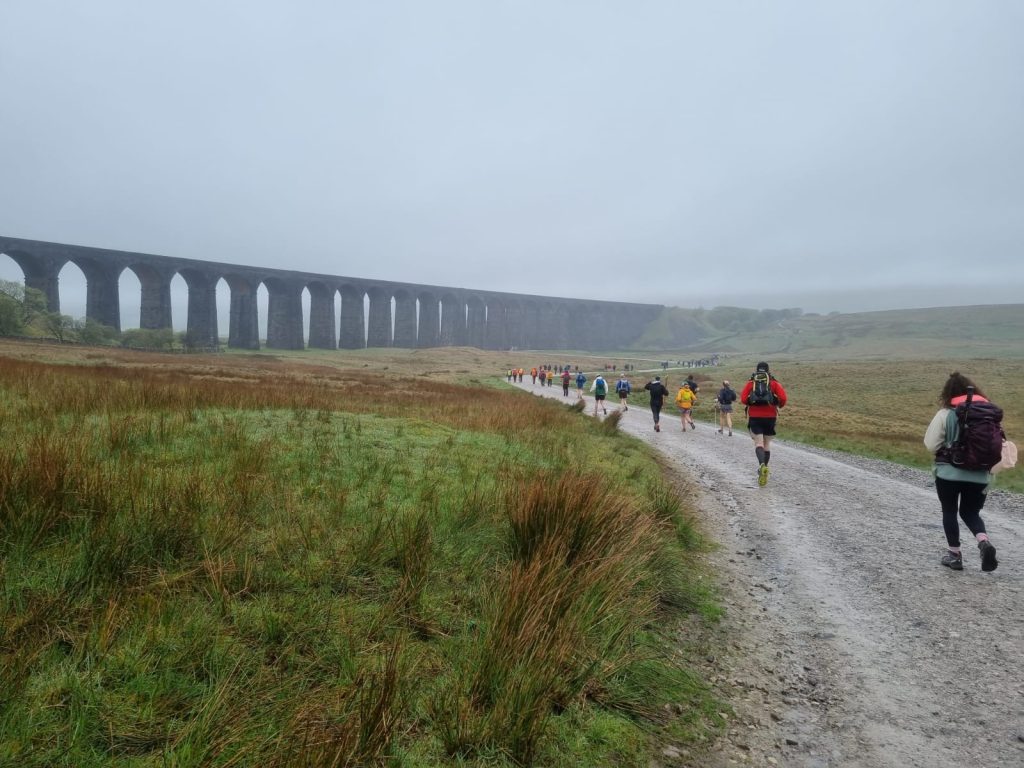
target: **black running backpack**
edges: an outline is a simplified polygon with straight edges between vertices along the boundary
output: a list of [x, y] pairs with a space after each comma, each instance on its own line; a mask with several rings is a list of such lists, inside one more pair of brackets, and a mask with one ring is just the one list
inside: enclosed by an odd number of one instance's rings
[[757, 371], [752, 375], [751, 379], [753, 386], [748, 399], [748, 405], [776, 405], [776, 399], [771, 387], [771, 375], [766, 371]]

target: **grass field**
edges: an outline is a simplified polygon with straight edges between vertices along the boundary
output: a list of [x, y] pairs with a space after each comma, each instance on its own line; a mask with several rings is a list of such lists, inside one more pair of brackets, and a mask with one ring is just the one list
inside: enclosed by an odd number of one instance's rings
[[[0, 765], [153, 765], [645, 765], [652, 742], [698, 743], [721, 724], [720, 707], [686, 665], [686, 650], [664, 637], [688, 614], [710, 621], [717, 611], [692, 566], [701, 539], [646, 448], [560, 405], [506, 390], [503, 371], [542, 363], [578, 365], [589, 373], [629, 361], [643, 368], [696, 354], [497, 353], [466, 349], [270, 353], [185, 356], [0, 341], [0, 685]], [[816, 359], [806, 349], [795, 355], [728, 355], [723, 366], [691, 370], [703, 387], [697, 418], [710, 418], [710, 400], [723, 377], [741, 387], [757, 358], [766, 356], [791, 397], [778, 425], [781, 437], [923, 467], [931, 462], [921, 442], [945, 376], [956, 368], [972, 376], [1005, 411], [1009, 437], [1024, 436], [1024, 361], [1007, 353], [992, 357], [895, 355], [897, 361]], [[998, 478], [998, 487], [1024, 492], [1019, 468]], [[622, 456], [593, 473], [589, 455]], [[673, 391], [688, 369], [663, 372]], [[630, 374], [637, 390], [652, 374]]]
[[[365, 354], [339, 367], [314, 355], [187, 357], [0, 344], [0, 764], [21, 766], [476, 765], [647, 765], [653, 742], [699, 743], [721, 724], [722, 709], [687, 664], [688, 645], [675, 634], [681, 622], [713, 622], [717, 610], [692, 563], [701, 540], [651, 454], [643, 446], [556, 403], [500, 391], [496, 376], [480, 387], [463, 352], [414, 359], [418, 376], [393, 373], [411, 353]], [[587, 458], [592, 454], [619, 456], [596, 473]]]

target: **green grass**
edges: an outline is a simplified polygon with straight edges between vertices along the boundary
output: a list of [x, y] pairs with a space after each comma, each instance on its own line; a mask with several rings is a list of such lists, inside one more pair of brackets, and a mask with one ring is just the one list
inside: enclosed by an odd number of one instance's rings
[[[374, 765], [646, 765], [655, 739], [699, 743], [719, 726], [721, 705], [677, 657], [669, 632], [688, 613], [713, 622], [718, 608], [694, 573], [692, 557], [705, 545], [647, 449], [556, 404], [500, 392], [396, 379], [377, 390], [378, 373], [359, 376], [264, 360], [271, 370], [242, 370], [225, 361], [215, 370], [57, 366], [4, 360], [0, 376], [0, 763], [23, 766]], [[620, 451], [624, 459], [594, 476], [585, 465], [588, 454]], [[669, 718], [662, 706], [671, 701], [686, 704]]]

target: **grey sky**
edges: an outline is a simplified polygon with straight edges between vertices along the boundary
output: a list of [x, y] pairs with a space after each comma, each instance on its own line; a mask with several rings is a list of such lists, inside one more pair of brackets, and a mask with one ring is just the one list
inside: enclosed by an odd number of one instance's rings
[[[1024, 300], [1024, 2], [914, 0], [867, 2], [592, 2], [351, 2], [2, 0], [0, 18], [0, 234], [347, 275], [533, 293], [702, 306], [800, 307], [814, 312]], [[0, 256], [0, 277], [12, 277], [13, 262]]]

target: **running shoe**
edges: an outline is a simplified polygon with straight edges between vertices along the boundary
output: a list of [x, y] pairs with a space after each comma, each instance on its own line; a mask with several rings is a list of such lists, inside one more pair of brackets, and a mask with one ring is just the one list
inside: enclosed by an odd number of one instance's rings
[[940, 561], [942, 565], [950, 568], [953, 570], [963, 571], [962, 554], [950, 551], [947, 552]]
[[981, 570], [987, 572], [993, 571], [997, 568], [998, 564], [996, 557], [996, 549], [987, 539], [978, 543], [981, 556]]
[[660, 425], [657, 423], [655, 423], [654, 428], [656, 432], [660, 432]]
[[764, 486], [767, 484], [769, 471], [767, 464], [760, 464], [758, 472], [758, 486]]

